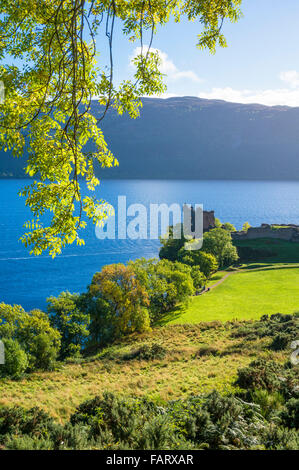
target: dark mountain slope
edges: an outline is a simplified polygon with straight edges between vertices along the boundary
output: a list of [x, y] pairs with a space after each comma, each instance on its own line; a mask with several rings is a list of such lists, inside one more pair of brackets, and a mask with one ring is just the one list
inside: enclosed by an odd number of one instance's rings
[[[208, 179], [299, 179], [299, 108], [277, 106], [271, 107], [255, 104], [246, 105], [226, 102], [218, 100], [207, 100], [191, 97], [165, 99], [144, 99], [140, 118], [133, 120], [126, 116], [119, 117], [114, 111], [110, 110], [102, 124], [106, 139], [121, 164], [118, 168], [99, 170], [100, 176], [106, 178], [157, 178]], [[9, 173], [18, 176], [22, 176], [23, 159], [17, 160], [2, 152], [1, 156], [0, 171], [2, 175]], [[101, 116], [102, 109], [95, 100], [92, 104], [92, 111], [95, 116]]]

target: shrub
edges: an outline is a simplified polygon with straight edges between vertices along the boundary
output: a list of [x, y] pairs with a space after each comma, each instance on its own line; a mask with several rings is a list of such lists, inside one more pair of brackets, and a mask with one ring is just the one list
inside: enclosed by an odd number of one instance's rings
[[299, 450], [299, 434], [294, 430], [282, 427], [277, 426], [273, 425], [266, 429], [265, 435], [263, 440], [265, 445], [266, 449], [271, 450]]
[[49, 432], [54, 425], [54, 420], [44, 411], [36, 407], [26, 410], [23, 408], [18, 406], [12, 407], [2, 406], [0, 409], [0, 436], [11, 434], [14, 435], [26, 435], [39, 437], [41, 438], [48, 435]]
[[145, 398], [127, 397], [105, 392], [102, 397], [96, 397], [81, 404], [65, 425], [56, 424], [46, 413], [36, 408], [25, 410], [20, 407], [0, 407], [0, 447], [7, 449], [42, 449], [113, 449], [132, 450], [143, 449], [154, 450], [167, 449], [176, 450], [201, 449], [299, 449], [298, 433], [295, 428], [298, 423], [298, 401], [288, 400], [279, 423], [279, 416], [276, 412], [284, 397], [258, 390], [252, 393], [252, 397], [260, 404], [245, 402], [239, 397], [231, 395], [223, 396], [214, 391], [208, 395], [191, 396], [186, 399], [179, 399], [160, 406]]
[[3, 339], [5, 350], [5, 362], [0, 368], [0, 376], [8, 376], [17, 379], [21, 377], [26, 370], [28, 366], [28, 361], [27, 356], [17, 341], [12, 339]]
[[46, 450], [53, 450], [54, 448], [53, 441], [48, 438], [43, 438], [27, 436], [28, 435], [22, 436], [14, 436], [8, 435], [4, 441], [4, 445], [6, 450]]
[[290, 428], [292, 428], [299, 429], [299, 398], [292, 398], [286, 402], [286, 409], [281, 413], [281, 417], [284, 425]]
[[206, 277], [205, 276], [201, 271], [201, 270], [200, 266], [192, 266], [191, 271], [191, 276], [193, 281], [193, 285], [196, 290], [198, 290], [204, 286], [206, 281]]
[[281, 350], [286, 348], [289, 343], [298, 338], [298, 330], [299, 326], [297, 314], [291, 315], [285, 315], [278, 313], [268, 317], [267, 315], [263, 315], [260, 320], [247, 324], [246, 326], [242, 325], [236, 328], [234, 328], [231, 334], [232, 337], [243, 337], [247, 340], [253, 340], [259, 338], [269, 337], [273, 339], [269, 347], [274, 350]]
[[65, 450], [67, 449], [76, 450], [92, 448], [95, 444], [95, 441], [89, 437], [89, 427], [82, 425], [72, 425], [68, 422], [64, 427], [57, 425], [52, 427], [51, 432], [51, 437], [53, 444], [53, 448], [56, 450]]
[[194, 267], [198, 267], [205, 277], [209, 279], [213, 273], [217, 271], [218, 267], [218, 263], [216, 258], [213, 254], [207, 253], [201, 250], [193, 250], [187, 251], [183, 246], [178, 253], [178, 261], [183, 263]]
[[201, 357], [206, 356], [211, 356], [209, 355], [215, 356], [219, 355], [219, 350], [213, 346], [203, 345], [205, 346], [200, 347], [200, 348], [195, 354], [195, 356]]
[[[212, 424], [208, 411], [202, 409], [202, 405], [204, 401], [203, 397], [194, 396], [196, 397], [191, 397], [185, 400], [177, 400], [173, 401], [168, 404], [167, 411], [173, 419], [175, 424], [182, 434], [188, 439], [197, 443], [201, 443], [206, 440], [203, 437], [203, 433], [205, 429], [209, 428]], [[205, 444], [208, 448], [208, 443]]]
[[261, 410], [261, 414], [268, 420], [271, 416], [282, 408], [284, 403], [284, 398], [282, 394], [278, 392], [270, 393], [266, 390], [260, 389], [252, 392], [251, 395], [251, 400], [255, 403], [259, 405]]
[[9, 339], [16, 340], [27, 355], [30, 370], [31, 369], [41, 368], [44, 369], [50, 369], [53, 365], [55, 360], [58, 355], [60, 347], [60, 333], [51, 326], [48, 316], [40, 310], [36, 309], [28, 313], [23, 310], [22, 307], [15, 305], [13, 306], [0, 303], [0, 336]]
[[274, 351], [278, 351], [286, 349], [290, 341], [290, 335], [286, 333], [279, 333], [274, 337], [272, 342], [270, 346]]
[[110, 440], [112, 436], [114, 442], [122, 441], [126, 441], [131, 443], [136, 442], [137, 438], [140, 434], [140, 430], [143, 429], [144, 423], [157, 411], [157, 407], [153, 403], [143, 399], [124, 398], [111, 393], [105, 392], [102, 398], [96, 397], [81, 404], [76, 411], [71, 417], [71, 424], [86, 424], [90, 426], [90, 437], [95, 439], [102, 438], [106, 435]]
[[259, 435], [264, 425], [263, 421], [258, 412], [258, 408], [255, 404], [246, 403], [236, 397], [230, 396], [222, 396], [216, 391], [204, 397], [194, 397], [190, 398], [185, 401], [179, 400], [170, 404], [169, 412], [175, 420], [176, 425], [180, 428], [184, 435], [196, 442], [197, 448], [224, 449], [252, 448], [259, 443]]
[[255, 390], [264, 389], [271, 393], [275, 393], [278, 392], [284, 396], [284, 398], [289, 399], [297, 396], [298, 392], [298, 367], [294, 367], [288, 362], [283, 365], [272, 360], [267, 360], [262, 358], [256, 360], [249, 364], [249, 366], [238, 370], [238, 377], [235, 384], [250, 392]]
[[165, 449], [177, 449], [179, 439], [182, 440], [182, 437], [178, 438], [177, 434], [177, 430], [170, 416], [166, 414], [159, 414], [152, 417], [146, 421], [137, 439], [136, 444], [136, 449], [146, 450]]
[[124, 355], [123, 358], [125, 360], [137, 359], [142, 360], [148, 360], [162, 359], [165, 357], [167, 350], [161, 345], [157, 343], [154, 343], [150, 345], [146, 344], [142, 346], [138, 349], [137, 350], [133, 350], [130, 352]]
[[45, 332], [38, 335], [34, 337], [30, 346], [31, 368], [36, 369], [50, 370], [54, 368], [55, 362], [58, 355], [59, 347], [55, 342], [51, 340], [51, 337]]
[[280, 381], [279, 376], [282, 372], [282, 368], [277, 362], [273, 361], [268, 361], [264, 359], [258, 359], [250, 363], [249, 366], [238, 370], [238, 377], [236, 383], [238, 385], [242, 388], [251, 390], [258, 389], [265, 389], [270, 392], [274, 392], [280, 389]]
[[71, 418], [71, 423], [78, 425], [86, 425], [90, 426], [90, 431], [89, 436], [96, 444], [97, 448], [126, 449], [189, 449], [194, 448], [194, 444], [186, 439], [176, 425], [172, 416], [163, 409], [147, 399], [127, 398], [122, 397], [109, 393], [104, 393], [103, 398], [97, 397], [82, 404], [78, 408]]
[[63, 292], [56, 298], [53, 296], [47, 299], [48, 307], [48, 312], [52, 326], [60, 332], [61, 336], [61, 345], [60, 358], [75, 356], [79, 354], [89, 333], [88, 328], [90, 321], [89, 315], [82, 312], [80, 308], [80, 296], [77, 294], [71, 294], [68, 292]]

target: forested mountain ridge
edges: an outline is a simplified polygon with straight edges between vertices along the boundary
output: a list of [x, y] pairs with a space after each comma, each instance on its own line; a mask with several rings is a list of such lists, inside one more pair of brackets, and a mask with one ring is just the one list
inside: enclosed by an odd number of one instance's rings
[[[216, 100], [209, 100], [192, 97], [177, 97], [168, 99], [144, 98], [140, 118], [133, 120], [126, 116], [118, 116], [114, 110], [109, 110], [101, 125], [110, 148], [119, 161], [119, 167], [108, 169], [98, 169], [97, 173], [103, 178], [204, 179], [299, 179], [299, 108], [283, 106], [270, 107], [257, 104], [239, 104]], [[0, 151], [0, 177], [23, 177], [25, 163], [24, 158], [15, 159], [9, 152]], [[101, 107], [95, 99], [92, 103], [92, 113], [99, 118], [103, 112]]]

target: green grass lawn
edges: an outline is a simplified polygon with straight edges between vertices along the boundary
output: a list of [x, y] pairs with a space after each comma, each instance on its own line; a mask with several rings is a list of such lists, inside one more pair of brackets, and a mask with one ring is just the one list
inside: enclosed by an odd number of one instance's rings
[[226, 321], [234, 319], [259, 319], [263, 314], [284, 313], [292, 313], [299, 310], [299, 268], [293, 268], [268, 269], [246, 272], [237, 272], [232, 274], [214, 289], [200, 296], [194, 297], [190, 300], [189, 305], [185, 307], [178, 308], [170, 314], [166, 320], [167, 323], [197, 323], [203, 321], [212, 321], [217, 320]]

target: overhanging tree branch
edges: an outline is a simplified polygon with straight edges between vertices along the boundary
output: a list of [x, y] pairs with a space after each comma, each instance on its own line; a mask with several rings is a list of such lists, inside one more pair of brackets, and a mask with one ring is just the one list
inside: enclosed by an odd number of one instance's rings
[[[162, 93], [165, 89], [159, 69], [160, 61], [158, 54], [151, 50], [154, 35], [159, 27], [167, 23], [172, 16], [177, 22], [182, 15], [191, 20], [199, 20], [203, 27], [198, 44], [200, 48], [206, 47], [213, 52], [217, 44], [225, 47], [225, 40], [220, 30], [224, 20], [236, 21], [239, 17], [241, 0], [167, 0], [50, 0], [19, 0], [15, 5], [9, 0], [0, 0], [0, 77], [6, 84], [6, 100], [0, 107], [0, 146], [18, 156], [22, 156], [26, 147], [28, 154], [26, 172], [34, 180], [21, 191], [35, 218], [29, 222], [22, 240], [36, 256], [46, 250], [53, 256], [59, 253], [65, 245], [75, 241], [79, 244], [85, 243], [80, 234], [88, 219], [101, 224], [109, 212], [103, 201], [89, 195], [83, 198], [80, 186], [84, 181], [91, 192], [100, 183], [95, 175], [94, 164], [109, 167], [119, 164], [108, 148], [101, 130], [98, 126], [111, 106], [120, 114], [127, 112], [133, 118], [138, 116], [142, 96]], [[122, 27], [123, 34], [134, 40], [140, 41], [141, 53], [133, 59], [136, 69], [133, 80], [125, 80], [116, 88], [114, 81], [113, 35], [116, 25]], [[109, 73], [105, 69], [105, 64], [96, 63], [96, 35], [102, 31], [108, 41]], [[91, 114], [91, 99], [96, 96], [105, 109], [98, 120]], [[144, 55], [144, 36], [147, 32], [149, 36], [149, 47]], [[6, 58], [16, 59], [18, 65], [6, 64]], [[43, 216], [48, 213], [51, 221], [47, 223]], [[86, 150], [87, 142], [94, 150]]]

